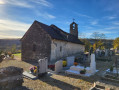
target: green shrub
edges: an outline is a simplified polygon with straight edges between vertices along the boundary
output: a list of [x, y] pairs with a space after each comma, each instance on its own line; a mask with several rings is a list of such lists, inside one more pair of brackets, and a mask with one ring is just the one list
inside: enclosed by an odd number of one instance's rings
[[110, 69], [110, 71], [113, 71], [113, 66], [111, 66]]
[[86, 69], [82, 70], [81, 69], [80, 74], [85, 74], [86, 73]]

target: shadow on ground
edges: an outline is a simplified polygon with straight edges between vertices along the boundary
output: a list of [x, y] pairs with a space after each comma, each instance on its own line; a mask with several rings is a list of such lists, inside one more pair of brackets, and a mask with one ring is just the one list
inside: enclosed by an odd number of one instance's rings
[[82, 90], [78, 87], [76, 87], [67, 83], [61, 81], [53, 78], [51, 77], [49, 76], [51, 75], [47, 75], [47, 76], [39, 78], [39, 80], [40, 80], [52, 86], [55, 86], [63, 90], [75, 90], [73, 89], [78, 90]]

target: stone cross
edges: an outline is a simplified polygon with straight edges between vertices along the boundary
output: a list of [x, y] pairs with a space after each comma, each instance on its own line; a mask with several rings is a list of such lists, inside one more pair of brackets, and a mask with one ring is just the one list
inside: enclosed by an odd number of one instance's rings
[[91, 54], [91, 61], [90, 66], [91, 74], [94, 74], [96, 71], [96, 65], [95, 58], [95, 54]]

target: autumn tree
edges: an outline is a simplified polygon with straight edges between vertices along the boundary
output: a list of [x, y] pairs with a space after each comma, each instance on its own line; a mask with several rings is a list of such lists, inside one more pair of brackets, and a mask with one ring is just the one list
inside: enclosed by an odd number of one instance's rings
[[119, 37], [115, 39], [113, 43], [114, 49], [117, 49], [115, 48], [119, 49]]
[[94, 34], [93, 32], [91, 36], [94, 40], [95, 38], [95, 41], [93, 45], [94, 50], [98, 49], [96, 48], [104, 49], [104, 46], [105, 48], [103, 41], [102, 43], [102, 38], [104, 40], [106, 38], [105, 34], [97, 32], [94, 32]]
[[89, 51], [91, 46], [91, 43], [86, 39], [81, 39], [81, 40], [85, 45], [85, 51]]

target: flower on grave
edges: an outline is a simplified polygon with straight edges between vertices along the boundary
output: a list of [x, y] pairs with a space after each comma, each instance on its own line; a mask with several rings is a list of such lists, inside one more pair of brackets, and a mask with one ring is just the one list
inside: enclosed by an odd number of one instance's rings
[[63, 60], [63, 67], [66, 67], [67, 65], [67, 61], [65, 60]]
[[79, 64], [76, 62], [74, 62], [74, 65], [77, 66]]
[[48, 68], [54, 71], [55, 69], [55, 65], [48, 65]]
[[30, 70], [33, 74], [35, 71], [35, 74], [37, 70], [37, 66], [32, 66], [31, 68], [30, 66]]
[[54, 68], [56, 66], [54, 65], [48, 65], [48, 68]]
[[37, 70], [36, 68], [34, 71], [34, 74], [36, 74]]

